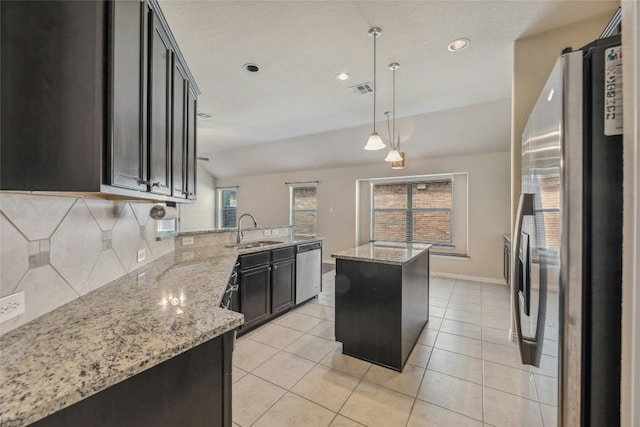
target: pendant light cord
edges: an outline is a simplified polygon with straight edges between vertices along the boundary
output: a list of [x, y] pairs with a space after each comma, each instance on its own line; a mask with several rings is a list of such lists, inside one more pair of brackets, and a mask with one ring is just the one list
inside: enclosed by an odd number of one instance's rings
[[376, 72], [376, 43], [378, 35], [375, 33], [373, 34], [374, 44], [374, 90], [373, 111], [373, 132], [376, 133], [376, 121], [375, 123], [376, 115], [376, 99], [377, 93]]
[[397, 68], [395, 66], [392, 71], [393, 71], [393, 99], [392, 103], [393, 119], [393, 131], [392, 135], [391, 144], [392, 148], [394, 148], [398, 149], [400, 147], [396, 147], [395, 142], [394, 144], [395, 139], [396, 121], [396, 72]]

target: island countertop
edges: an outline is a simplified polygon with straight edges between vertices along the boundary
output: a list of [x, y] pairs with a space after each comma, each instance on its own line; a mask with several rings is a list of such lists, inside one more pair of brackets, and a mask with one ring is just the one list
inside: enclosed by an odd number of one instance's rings
[[401, 243], [390, 242], [372, 242], [352, 248], [336, 252], [330, 255], [334, 258], [351, 260], [386, 264], [403, 265], [408, 263], [425, 251], [430, 249], [433, 245], [427, 244]]
[[218, 307], [239, 252], [235, 249], [207, 246], [175, 251], [0, 337], [0, 426], [19, 426], [34, 422], [235, 328], [243, 323], [243, 315]]

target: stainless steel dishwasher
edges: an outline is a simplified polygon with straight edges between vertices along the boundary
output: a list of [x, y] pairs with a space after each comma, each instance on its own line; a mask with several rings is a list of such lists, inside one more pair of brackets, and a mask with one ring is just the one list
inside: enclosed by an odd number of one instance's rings
[[295, 303], [299, 304], [318, 295], [321, 290], [322, 278], [321, 268], [322, 258], [322, 243], [318, 241], [314, 242], [296, 245], [296, 290]]

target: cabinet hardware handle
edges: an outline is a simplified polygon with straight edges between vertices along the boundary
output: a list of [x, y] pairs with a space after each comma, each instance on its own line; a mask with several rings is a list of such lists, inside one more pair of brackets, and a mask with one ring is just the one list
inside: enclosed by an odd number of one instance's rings
[[151, 186], [158, 187], [160, 187], [160, 182], [155, 182], [151, 183]]
[[148, 180], [138, 180], [138, 183], [141, 184], [148, 185], [152, 185], [150, 181]]

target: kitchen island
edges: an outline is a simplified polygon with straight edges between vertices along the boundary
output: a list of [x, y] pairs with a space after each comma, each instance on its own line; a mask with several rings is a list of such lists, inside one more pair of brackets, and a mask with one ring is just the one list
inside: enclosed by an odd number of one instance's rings
[[336, 317], [335, 330], [336, 340], [343, 343], [343, 353], [355, 357], [396, 370], [401, 372], [429, 317], [429, 251], [432, 245], [379, 242], [373, 242], [350, 249], [333, 253], [332, 257], [336, 258], [335, 305]]

